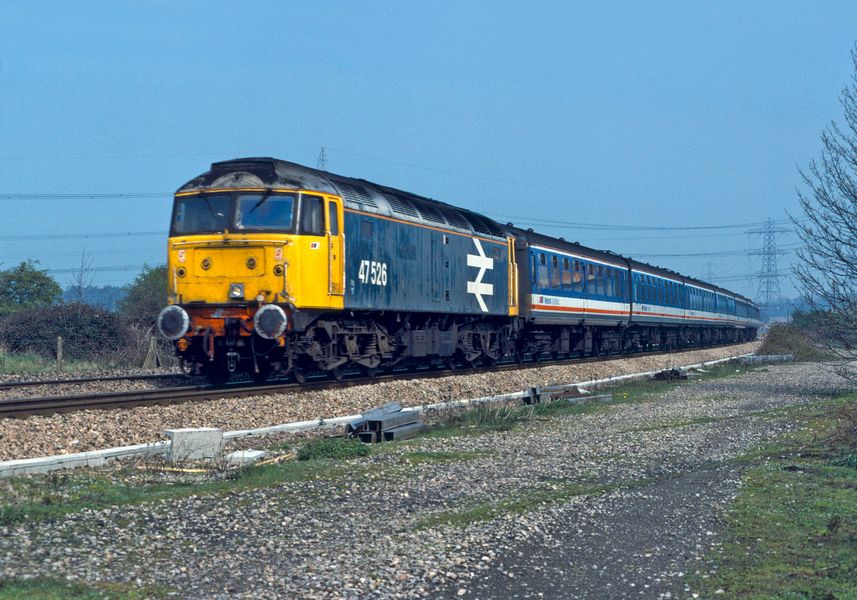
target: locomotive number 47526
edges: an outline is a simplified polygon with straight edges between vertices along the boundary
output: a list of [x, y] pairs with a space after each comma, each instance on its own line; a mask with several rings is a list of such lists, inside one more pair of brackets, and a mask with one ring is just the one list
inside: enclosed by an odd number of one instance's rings
[[361, 283], [370, 284], [381, 286], [387, 286], [387, 264], [383, 262], [372, 261], [368, 260], [362, 260], [359, 267], [358, 278]]

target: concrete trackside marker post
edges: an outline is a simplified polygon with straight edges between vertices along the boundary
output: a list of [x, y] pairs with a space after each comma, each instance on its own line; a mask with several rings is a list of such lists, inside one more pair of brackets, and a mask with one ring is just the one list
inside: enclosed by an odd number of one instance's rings
[[58, 336], [57, 339], [56, 364], [57, 371], [60, 372], [63, 370], [63, 340], [62, 336]]
[[180, 429], [165, 430], [164, 434], [171, 440], [169, 455], [170, 462], [182, 462], [192, 460], [213, 460], [219, 458], [224, 444], [223, 430], [213, 428], [186, 428]]

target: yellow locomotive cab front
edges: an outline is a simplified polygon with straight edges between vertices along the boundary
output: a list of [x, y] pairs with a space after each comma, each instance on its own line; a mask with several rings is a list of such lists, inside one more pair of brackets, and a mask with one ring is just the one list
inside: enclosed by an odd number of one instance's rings
[[[341, 264], [341, 233], [328, 225], [342, 221], [341, 199], [305, 190], [245, 188], [202, 190], [176, 194], [168, 249], [169, 306], [162, 311], [158, 322], [163, 336], [176, 342], [176, 350], [187, 357], [224, 355], [222, 345], [237, 351], [225, 353], [227, 365], [211, 365], [218, 370], [234, 371], [243, 347], [254, 342], [253, 333], [282, 346], [284, 332], [292, 327], [292, 314], [303, 309], [334, 309], [342, 307], [341, 274], [331, 270], [331, 261]], [[258, 363], [249, 369], [259, 371]]]

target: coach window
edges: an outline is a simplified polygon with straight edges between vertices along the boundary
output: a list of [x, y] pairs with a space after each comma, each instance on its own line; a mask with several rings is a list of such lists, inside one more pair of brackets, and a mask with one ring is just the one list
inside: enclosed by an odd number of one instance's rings
[[561, 279], [562, 277], [559, 265], [560, 265], [559, 260], [557, 256], [551, 256], [551, 271], [550, 275], [551, 283], [551, 288], [555, 289], [559, 289], [561, 286]]
[[313, 196], [303, 196], [301, 202], [301, 233], [309, 235], [323, 235], [324, 231], [323, 214], [323, 202], [321, 198]]
[[568, 258], [563, 258], [562, 279], [562, 289], [571, 289], [572, 285], [572, 275], [570, 269], [570, 262]]
[[573, 287], [573, 291], [578, 292], [578, 293], [583, 291], [583, 276], [581, 270], [581, 265], [579, 261], [575, 259], [573, 267], [574, 270], [572, 276]]
[[594, 265], [588, 263], [586, 267], [587, 272], [586, 283], [586, 294], [597, 294], [597, 289], [595, 279]]
[[539, 253], [538, 276], [538, 280], [539, 288], [544, 289], [549, 289], [549, 281], [548, 268], [546, 260], [546, 257], [544, 253]]

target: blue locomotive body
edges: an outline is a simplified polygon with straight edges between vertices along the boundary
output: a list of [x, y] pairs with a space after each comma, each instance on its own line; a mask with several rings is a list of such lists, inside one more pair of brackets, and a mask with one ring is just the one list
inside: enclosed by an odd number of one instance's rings
[[502, 238], [470, 235], [459, 231], [348, 209], [345, 215], [345, 309], [369, 311], [404, 311], [481, 316], [507, 316], [509, 312], [509, 260], [508, 241]]

